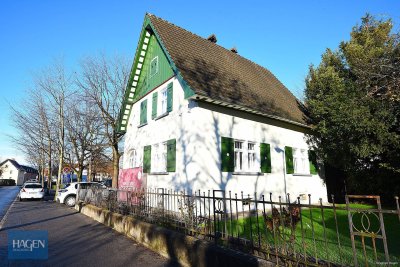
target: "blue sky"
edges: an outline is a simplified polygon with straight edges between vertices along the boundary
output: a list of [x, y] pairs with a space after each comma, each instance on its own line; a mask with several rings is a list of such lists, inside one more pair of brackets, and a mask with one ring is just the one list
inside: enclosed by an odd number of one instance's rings
[[32, 84], [32, 73], [51, 63], [54, 58], [63, 57], [68, 66], [74, 67], [82, 56], [103, 52], [107, 54], [121, 54], [133, 59], [144, 16], [147, 11], [204, 37], [215, 32], [219, 44], [227, 48], [236, 47], [241, 55], [269, 69], [298, 97], [302, 97], [305, 77], [310, 63], [318, 64], [322, 53], [327, 48], [336, 48], [340, 41], [349, 39], [349, 33], [354, 25], [360, 22], [360, 18], [368, 12], [381, 18], [393, 18], [397, 31], [400, 26], [400, 2], [395, 0], [386, 0], [322, 1], [318, 0], [288, 1], [212, 1], [206, 0], [198, 1], [148, 0], [144, 1], [60, 0], [1, 0], [0, 8], [0, 158], [14, 157], [24, 163], [23, 154], [14, 149], [7, 135], [15, 132], [11, 125], [9, 106], [19, 103], [25, 91]]

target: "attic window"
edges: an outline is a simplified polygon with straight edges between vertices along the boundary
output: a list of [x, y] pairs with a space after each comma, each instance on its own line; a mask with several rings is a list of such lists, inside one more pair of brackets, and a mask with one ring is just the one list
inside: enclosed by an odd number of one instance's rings
[[154, 57], [151, 61], [150, 66], [150, 77], [156, 74], [157, 74], [158, 70], [158, 56]]

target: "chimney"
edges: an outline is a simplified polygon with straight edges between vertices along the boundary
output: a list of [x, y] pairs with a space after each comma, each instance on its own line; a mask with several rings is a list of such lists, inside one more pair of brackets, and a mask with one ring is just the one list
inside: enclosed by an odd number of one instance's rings
[[232, 52], [236, 54], [238, 53], [238, 51], [236, 47], [233, 47], [229, 50]]
[[212, 42], [213, 43], [217, 43], [217, 38], [215, 34], [212, 34], [206, 39]]

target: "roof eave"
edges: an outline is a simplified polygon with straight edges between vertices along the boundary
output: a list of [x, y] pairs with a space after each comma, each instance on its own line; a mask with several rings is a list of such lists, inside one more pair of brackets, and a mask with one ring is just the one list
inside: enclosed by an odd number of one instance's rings
[[188, 98], [194, 100], [200, 100], [204, 101], [218, 105], [234, 109], [247, 112], [254, 114], [263, 116], [272, 119], [292, 124], [298, 126], [303, 127], [307, 129], [311, 129], [312, 128], [308, 125], [298, 122], [285, 118], [279, 116], [273, 115], [255, 110], [241, 105], [235, 104], [230, 103], [219, 100], [217, 100], [210, 98], [210, 97], [199, 94], [195, 94]]

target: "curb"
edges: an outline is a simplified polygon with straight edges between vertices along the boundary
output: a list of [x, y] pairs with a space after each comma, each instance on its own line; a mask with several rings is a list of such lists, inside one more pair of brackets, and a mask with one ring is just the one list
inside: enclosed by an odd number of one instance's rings
[[9, 212], [13, 206], [16, 200], [17, 200], [18, 194], [17, 195], [11, 203], [8, 208], [5, 214], [1, 220], [0, 223], [0, 231], [2, 231], [3, 226], [9, 214]]

